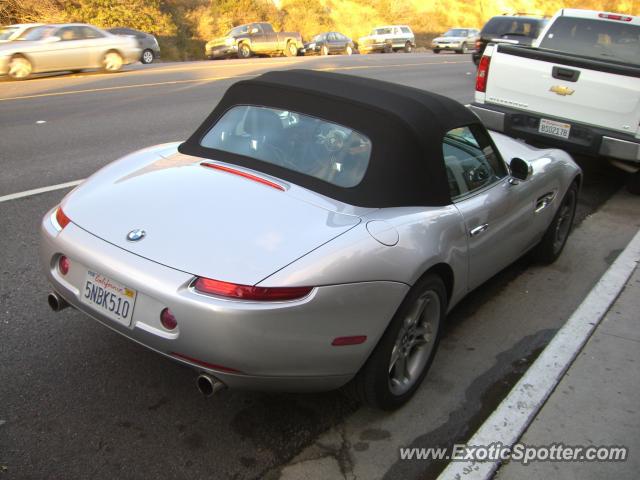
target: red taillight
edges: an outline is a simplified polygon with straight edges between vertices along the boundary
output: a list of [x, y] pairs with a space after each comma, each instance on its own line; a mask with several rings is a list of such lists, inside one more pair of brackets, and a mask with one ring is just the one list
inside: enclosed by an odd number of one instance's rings
[[160, 316], [161, 323], [165, 329], [170, 330], [174, 330], [177, 325], [177, 321], [170, 309], [164, 308], [161, 313]]
[[283, 186], [260, 177], [246, 172], [221, 165], [207, 162], [202, 162], [200, 165], [204, 167], [210, 168], [234, 174], [253, 181], [266, 185], [279, 190], [283, 191], [285, 190]]
[[487, 81], [488, 77], [490, 62], [490, 57], [485, 55], [480, 60], [477, 72], [476, 83], [476, 91], [481, 92], [486, 92]]
[[56, 211], [55, 216], [57, 222], [61, 229], [64, 229], [71, 221], [66, 215], [62, 209], [61, 207], [58, 207]]
[[632, 21], [632, 17], [628, 16], [625, 16], [617, 14], [599, 13], [599, 18], [628, 22]]
[[298, 299], [307, 296], [311, 291], [313, 287], [261, 287], [242, 285], [205, 278], [198, 277], [192, 286], [199, 292], [207, 294], [240, 299], [244, 300], [267, 301], [278, 301]]
[[62, 275], [66, 275], [69, 271], [70, 267], [70, 262], [68, 258], [66, 256], [62, 255], [61, 257], [60, 255], [58, 262], [58, 266], [59, 270]]
[[360, 336], [356, 336], [338, 337], [333, 340], [331, 344], [333, 346], [344, 346], [361, 344], [365, 342], [368, 337], [361, 335]]

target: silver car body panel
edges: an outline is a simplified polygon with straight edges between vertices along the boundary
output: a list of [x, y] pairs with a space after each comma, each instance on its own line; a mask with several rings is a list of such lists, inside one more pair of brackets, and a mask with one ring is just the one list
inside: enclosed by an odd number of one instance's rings
[[[199, 165], [202, 159], [176, 153], [177, 143], [157, 146], [131, 154], [103, 168], [65, 198], [61, 205], [73, 222], [58, 233], [47, 213], [42, 222], [41, 258], [53, 288], [77, 308], [124, 335], [175, 360], [216, 375], [230, 386], [249, 389], [316, 390], [335, 388], [349, 381], [364, 363], [412, 285], [430, 268], [448, 269], [453, 278], [449, 304], [450, 309], [468, 292], [519, 257], [539, 241], [554, 215], [565, 192], [581, 171], [566, 152], [550, 149], [540, 150], [492, 131], [491, 136], [506, 162], [518, 156], [531, 165], [530, 179], [521, 182], [508, 177], [444, 207], [358, 208], [257, 172], [252, 173], [285, 187], [284, 192], [225, 172], [212, 171]], [[93, 269], [139, 292], [130, 326], [118, 325], [78, 300], [86, 269]], [[284, 302], [249, 302], [199, 294], [189, 287], [196, 275], [266, 287], [313, 286], [312, 292], [302, 299]], [[178, 320], [177, 331], [166, 331], [160, 324], [159, 313], [169, 306]], [[360, 345], [332, 347], [332, 338], [364, 334], [368, 340]], [[124, 238], [128, 231], [137, 228], [148, 229], [148, 236], [135, 245]], [[63, 278], [55, 266], [60, 253], [71, 259], [72, 270]], [[213, 367], [175, 357], [174, 352], [215, 365]], [[471, 235], [471, 231], [487, 223], [481, 234]], [[115, 208], [105, 214], [105, 203]], [[216, 364], [239, 372], [217, 369]]]

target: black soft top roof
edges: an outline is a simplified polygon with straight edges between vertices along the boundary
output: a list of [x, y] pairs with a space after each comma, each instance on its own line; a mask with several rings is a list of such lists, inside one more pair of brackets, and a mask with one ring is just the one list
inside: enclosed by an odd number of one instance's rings
[[[231, 86], [213, 111], [191, 137], [178, 147], [181, 153], [228, 162], [267, 173], [352, 205], [369, 207], [422, 206], [437, 206], [451, 203], [442, 150], [442, 141], [446, 132], [459, 126], [474, 125], [483, 128], [478, 118], [460, 103], [445, 97], [418, 89], [382, 81], [342, 74], [304, 70], [268, 72], [253, 79], [238, 82]], [[367, 136], [372, 141], [372, 152], [368, 168], [361, 182], [352, 188], [343, 188], [313, 177], [249, 157], [204, 147], [199, 142], [226, 111], [236, 105], [251, 105], [264, 106], [312, 115], [352, 128]]]

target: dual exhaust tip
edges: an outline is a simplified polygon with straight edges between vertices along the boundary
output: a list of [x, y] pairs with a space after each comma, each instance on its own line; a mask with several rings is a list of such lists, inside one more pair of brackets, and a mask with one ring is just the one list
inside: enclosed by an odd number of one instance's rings
[[69, 303], [63, 298], [55, 292], [48, 293], [47, 301], [49, 306], [54, 312], [58, 312], [68, 307]]
[[[201, 373], [196, 380], [198, 390], [206, 397], [210, 397], [226, 389], [226, 385], [222, 382], [209, 374]], [[54, 312], [58, 312], [68, 307], [69, 303], [56, 292], [52, 292], [48, 294], [47, 299], [48, 304]]]

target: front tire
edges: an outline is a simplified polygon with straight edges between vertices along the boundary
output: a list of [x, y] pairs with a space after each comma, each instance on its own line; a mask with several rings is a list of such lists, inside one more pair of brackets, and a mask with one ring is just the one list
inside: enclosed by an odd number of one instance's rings
[[533, 252], [535, 259], [541, 263], [546, 264], [551, 264], [559, 257], [565, 245], [572, 228], [576, 209], [578, 194], [578, 185], [574, 182], [566, 193], [552, 221], [539, 244], [535, 248]]
[[345, 55], [349, 55], [349, 56], [353, 54], [353, 48], [349, 45], [347, 45], [344, 52]]
[[102, 70], [108, 73], [113, 73], [117, 72], [121, 70], [124, 64], [123, 58], [121, 54], [115, 51], [110, 51], [105, 54], [102, 63]]
[[14, 55], [9, 62], [8, 75], [11, 79], [16, 80], [24, 80], [28, 79], [31, 75], [33, 71], [33, 67], [30, 61], [25, 57], [21, 55]]
[[142, 54], [141, 57], [141, 63], [145, 64], [149, 64], [153, 62], [155, 57], [153, 51], [149, 49], [145, 49]]
[[245, 43], [241, 43], [238, 47], [238, 58], [243, 59], [247, 59], [251, 57], [252, 56], [252, 52], [250, 47], [249, 44]]
[[423, 380], [435, 356], [447, 308], [447, 296], [445, 286], [441, 278], [433, 274], [427, 274], [410, 290], [372, 353], [350, 386], [358, 399], [367, 405], [385, 410], [394, 410], [405, 404], [414, 394]]
[[383, 48], [383, 53], [391, 53], [393, 52], [393, 48], [391, 43], [386, 43]]

